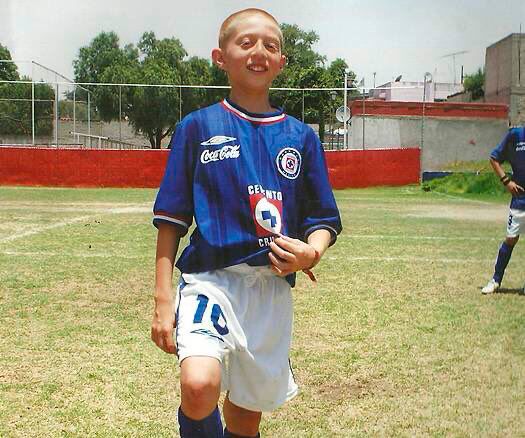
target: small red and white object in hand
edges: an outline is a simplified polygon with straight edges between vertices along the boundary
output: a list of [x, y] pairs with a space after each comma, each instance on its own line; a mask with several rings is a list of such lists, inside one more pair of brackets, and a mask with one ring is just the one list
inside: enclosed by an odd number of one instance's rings
[[320, 253], [313, 246], [298, 239], [291, 238], [282, 234], [278, 234], [274, 241], [270, 245], [271, 250], [269, 257], [271, 264], [271, 269], [279, 276], [285, 276], [301, 270], [308, 275], [311, 280], [315, 282], [315, 277], [311, 270], [319, 261], [320, 257]]

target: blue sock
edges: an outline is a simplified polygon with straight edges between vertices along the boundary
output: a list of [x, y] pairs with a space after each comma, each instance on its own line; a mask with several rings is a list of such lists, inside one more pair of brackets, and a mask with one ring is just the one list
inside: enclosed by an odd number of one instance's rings
[[180, 406], [178, 412], [179, 429], [181, 438], [223, 438], [223, 428], [220, 413], [217, 407], [208, 417], [201, 420], [194, 420], [187, 417], [182, 411]]
[[[224, 438], [251, 438], [253, 437], [250, 437], [234, 434], [230, 432], [225, 428], [224, 431]], [[260, 433], [257, 433], [257, 435], [252, 438], [255, 438], [260, 438]]]
[[497, 283], [501, 284], [504, 274], [506, 268], [509, 262], [514, 247], [509, 245], [505, 242], [503, 242], [500, 247], [498, 254], [497, 259], [495, 266], [495, 272], [493, 278]]

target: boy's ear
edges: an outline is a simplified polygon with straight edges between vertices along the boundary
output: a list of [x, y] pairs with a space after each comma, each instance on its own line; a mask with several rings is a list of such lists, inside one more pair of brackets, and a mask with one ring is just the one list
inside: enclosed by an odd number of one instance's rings
[[286, 57], [285, 55], [281, 55], [280, 64], [280, 69], [282, 70], [286, 64]]
[[222, 49], [218, 48], [216, 48], [212, 50], [212, 61], [216, 66], [222, 70], [225, 70], [225, 62], [224, 57], [222, 51]]

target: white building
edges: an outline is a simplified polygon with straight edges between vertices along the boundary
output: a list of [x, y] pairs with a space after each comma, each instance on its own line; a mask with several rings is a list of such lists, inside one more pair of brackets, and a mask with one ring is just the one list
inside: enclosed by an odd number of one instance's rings
[[400, 81], [396, 82], [389, 82], [374, 89], [370, 90], [370, 97], [387, 101], [416, 102], [422, 102], [424, 97], [426, 102], [444, 101], [451, 95], [463, 91], [463, 85], [459, 84], [432, 82], [426, 82], [425, 94], [423, 88], [424, 82], [417, 82]]

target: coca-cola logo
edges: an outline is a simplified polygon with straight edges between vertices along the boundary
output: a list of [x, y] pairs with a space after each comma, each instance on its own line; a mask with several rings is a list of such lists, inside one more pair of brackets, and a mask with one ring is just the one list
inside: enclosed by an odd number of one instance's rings
[[212, 150], [205, 149], [201, 154], [200, 160], [204, 165], [211, 162], [218, 161], [228, 159], [237, 159], [240, 155], [240, 145], [228, 145], [221, 148], [222, 149]]

